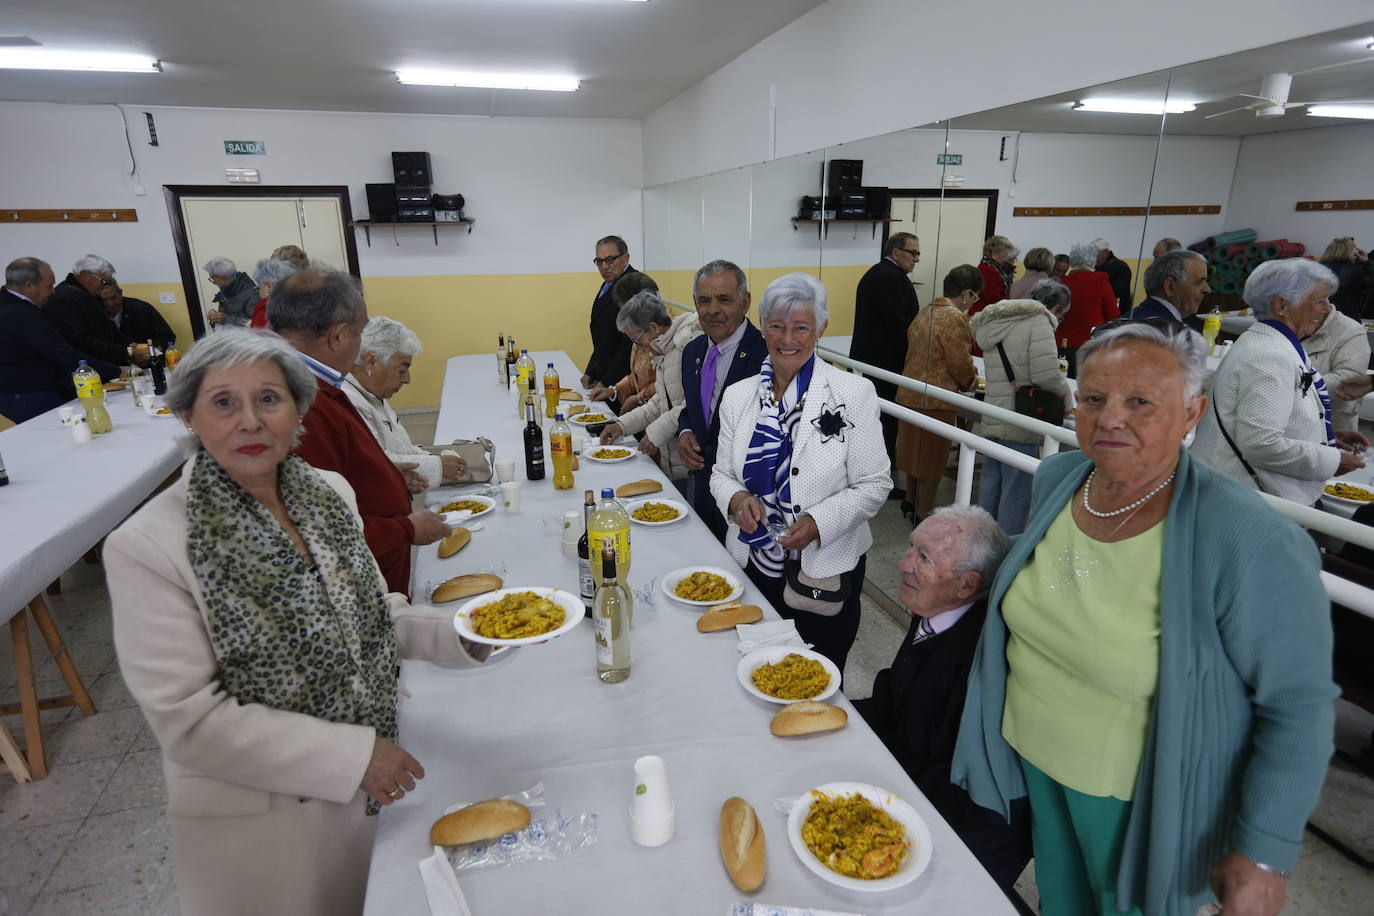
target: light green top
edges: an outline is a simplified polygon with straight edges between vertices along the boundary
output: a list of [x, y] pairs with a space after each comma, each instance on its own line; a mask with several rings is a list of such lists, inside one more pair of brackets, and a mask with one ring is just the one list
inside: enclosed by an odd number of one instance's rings
[[1008, 679], [1001, 734], [1017, 752], [1056, 781], [1086, 795], [1131, 800], [1137, 778], [1159, 675], [1160, 587], [1165, 525], [1161, 523], [1134, 537], [1110, 544], [1097, 541], [1083, 533], [1072, 518], [1072, 499], [1051, 524], [1032, 557], [1009, 587], [1001, 607], [1009, 633], [1007, 647]]

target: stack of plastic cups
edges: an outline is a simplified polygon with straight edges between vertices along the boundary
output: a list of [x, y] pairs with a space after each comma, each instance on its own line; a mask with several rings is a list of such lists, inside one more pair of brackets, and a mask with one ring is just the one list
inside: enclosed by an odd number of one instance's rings
[[657, 756], [644, 756], [635, 761], [634, 768], [634, 793], [631, 798], [629, 815], [631, 837], [638, 844], [649, 847], [659, 846], [668, 842], [673, 836], [675, 828], [675, 805], [670, 795], [664, 759]]
[[578, 554], [578, 545], [583, 529], [583, 522], [581, 514], [575, 511], [568, 511], [563, 514], [561, 537], [561, 551], [564, 557], [577, 558]]

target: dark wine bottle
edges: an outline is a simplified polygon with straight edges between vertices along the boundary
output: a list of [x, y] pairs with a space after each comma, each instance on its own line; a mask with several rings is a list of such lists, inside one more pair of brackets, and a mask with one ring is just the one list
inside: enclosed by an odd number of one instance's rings
[[592, 614], [596, 587], [590, 564], [589, 538], [587, 529], [590, 517], [595, 508], [595, 495], [593, 490], [584, 490], [584, 529], [578, 541], [579, 583], [579, 592], [585, 607], [586, 616], [590, 618]]
[[543, 432], [537, 420], [538, 411], [533, 398], [526, 398], [526, 407], [527, 425], [523, 432], [523, 439], [527, 479], [531, 481], [543, 480], [545, 476], [545, 466], [543, 442]]

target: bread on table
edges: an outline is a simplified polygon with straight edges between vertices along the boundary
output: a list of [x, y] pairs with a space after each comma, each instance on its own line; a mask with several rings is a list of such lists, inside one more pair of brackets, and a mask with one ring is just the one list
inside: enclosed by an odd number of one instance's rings
[[440, 585], [432, 594], [431, 601], [435, 603], [441, 603], [481, 594], [501, 588], [504, 582], [500, 577], [489, 574], [469, 574], [452, 578]]
[[644, 479], [624, 484], [616, 488], [616, 496], [623, 498], [646, 495], [659, 492], [663, 489], [662, 484], [658, 481], [650, 479]]
[[452, 531], [450, 535], [440, 541], [438, 547], [438, 558], [447, 558], [455, 554], [465, 547], [471, 540], [471, 531], [463, 526]]
[[494, 798], [470, 805], [450, 814], [446, 814], [433, 824], [429, 833], [430, 842], [436, 845], [451, 846], [498, 838], [512, 832], [522, 830], [530, 824], [531, 819], [530, 810], [520, 803], [500, 798]]
[[737, 601], [712, 606], [696, 621], [699, 632], [706, 633], [732, 629], [740, 624], [754, 623], [762, 619], [763, 613], [759, 606], [741, 604]]
[[837, 730], [847, 725], [848, 714], [844, 709], [814, 700], [804, 700], [791, 703], [783, 707], [773, 718], [770, 725], [770, 731], [776, 736], [788, 737], [805, 735]]
[[766, 871], [766, 844], [763, 828], [752, 806], [742, 798], [732, 796], [721, 807], [719, 830], [719, 844], [722, 861], [732, 881], [738, 889], [747, 893], [757, 890], [764, 882]]

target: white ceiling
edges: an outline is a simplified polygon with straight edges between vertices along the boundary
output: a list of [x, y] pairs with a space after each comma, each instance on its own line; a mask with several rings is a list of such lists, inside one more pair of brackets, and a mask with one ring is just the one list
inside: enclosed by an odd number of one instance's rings
[[[1331, 102], [1362, 99], [1374, 105], [1374, 53], [1365, 48], [1374, 33], [1373, 23], [1230, 55], [1088, 89], [1081, 89], [952, 120], [955, 128], [1013, 131], [1157, 134], [1160, 129], [1160, 117], [1071, 111], [1072, 102], [1092, 95], [1160, 101], [1166, 95], [1199, 103], [1194, 112], [1166, 116], [1167, 133], [1240, 137], [1262, 133], [1299, 130], [1370, 122], [1307, 116], [1302, 108], [1290, 109], [1282, 118], [1260, 119], [1251, 112], [1237, 112], [1209, 120], [1204, 116], [1249, 104], [1253, 99], [1235, 98], [1236, 93], [1258, 95], [1264, 75], [1278, 71], [1295, 72], [1288, 100]], [[1304, 74], [1300, 71], [1346, 61], [1363, 62]]]
[[[238, 0], [229, 4], [197, 0], [0, 0], [0, 36], [24, 35], [56, 49], [142, 52], [163, 61], [161, 74], [91, 74], [0, 70], [0, 99], [164, 105], [558, 117], [643, 117], [810, 9], [823, 0], [485, 0]], [[400, 86], [393, 72], [402, 67], [515, 71], [577, 76], [584, 81], [575, 93]]]

